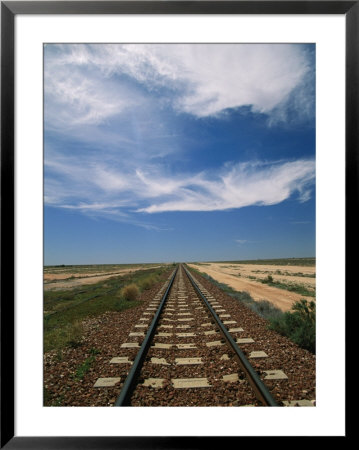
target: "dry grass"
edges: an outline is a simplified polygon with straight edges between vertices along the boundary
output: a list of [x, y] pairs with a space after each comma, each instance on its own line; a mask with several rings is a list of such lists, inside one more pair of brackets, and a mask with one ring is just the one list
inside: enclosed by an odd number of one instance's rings
[[121, 290], [121, 297], [128, 301], [135, 301], [138, 297], [140, 293], [138, 286], [135, 284], [133, 283], [126, 286]]

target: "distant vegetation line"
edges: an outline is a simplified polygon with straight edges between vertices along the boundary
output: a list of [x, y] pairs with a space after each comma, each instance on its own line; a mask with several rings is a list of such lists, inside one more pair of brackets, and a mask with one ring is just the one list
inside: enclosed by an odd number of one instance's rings
[[121, 268], [121, 269], [128, 268], [132, 268], [142, 266], [162, 265], [165, 263], [132, 263], [114, 264], [108, 263], [110, 264], [71, 264], [49, 265], [44, 265], [44, 270], [61, 269], [70, 269], [74, 270], [78, 269], [85, 270], [104, 270], [102, 269], [111, 270], [109, 269], [115, 270]]
[[316, 266], [316, 257], [306, 257], [304, 258], [289, 258], [267, 259], [241, 260], [234, 260], [228, 261], [230, 260], [215, 261], [197, 262], [193, 262], [193, 264], [200, 264], [217, 263], [248, 264], [252, 264], [265, 265], [263, 264], [272, 265], [279, 265], [302, 266]]

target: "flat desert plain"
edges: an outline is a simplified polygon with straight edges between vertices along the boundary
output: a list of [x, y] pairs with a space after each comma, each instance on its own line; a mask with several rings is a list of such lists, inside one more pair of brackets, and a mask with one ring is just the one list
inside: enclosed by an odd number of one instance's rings
[[61, 269], [57, 267], [46, 267], [44, 270], [44, 290], [48, 290], [71, 289], [83, 285], [94, 284], [112, 277], [128, 274], [142, 269], [160, 267], [157, 265], [138, 265], [131, 267], [117, 267], [112, 270], [104, 269], [99, 271], [94, 270], [91, 266], [84, 266], [83, 268], [75, 267], [72, 269], [68, 267]]
[[291, 284], [300, 285], [311, 291], [315, 292], [315, 266], [300, 266], [255, 264], [227, 263], [200, 263], [198, 264], [188, 264], [188, 266], [208, 275], [217, 281], [225, 284], [237, 291], [245, 291], [249, 293], [254, 300], [267, 300], [283, 311], [289, 311], [293, 304], [303, 298], [309, 300], [315, 300], [315, 298], [280, 288], [263, 284], [259, 279], [266, 279], [270, 274], [274, 280], [289, 285]]

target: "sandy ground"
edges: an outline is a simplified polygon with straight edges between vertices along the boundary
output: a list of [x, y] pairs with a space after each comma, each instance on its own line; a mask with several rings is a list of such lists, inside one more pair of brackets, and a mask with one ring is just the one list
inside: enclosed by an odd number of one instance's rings
[[[210, 267], [217, 270], [221, 270], [223, 273], [232, 274], [236, 276], [240, 275], [245, 277], [252, 276], [263, 279], [270, 275], [278, 281], [291, 282], [309, 287], [315, 288], [316, 284], [316, 279], [308, 276], [297, 276], [294, 274], [315, 275], [315, 267], [291, 266], [260, 265], [256, 264], [219, 264], [211, 263]], [[279, 270], [280, 274], [277, 273]]]
[[219, 282], [224, 283], [236, 290], [248, 292], [254, 300], [268, 300], [283, 311], [287, 311], [291, 309], [292, 304], [302, 298], [306, 298], [313, 301], [314, 297], [306, 297], [300, 294], [269, 286], [258, 281], [249, 279], [248, 276], [254, 276], [258, 278], [265, 278], [271, 274], [275, 280], [281, 281], [292, 282], [304, 285], [308, 288], [310, 287], [315, 288], [315, 278], [310, 278], [301, 276], [287, 275], [279, 275], [275, 273], [278, 269], [282, 273], [290, 273], [315, 274], [315, 267], [291, 266], [257, 265], [243, 264], [210, 263], [205, 265], [188, 264], [189, 266], [207, 274]]
[[[105, 273], [101, 272], [92, 274], [90, 276], [83, 273], [74, 273], [58, 274], [48, 273], [44, 274], [44, 290], [48, 290], [69, 289], [83, 285], [94, 284], [100, 281], [102, 281], [114, 276], [122, 275], [140, 270], [145, 267], [138, 267], [136, 268], [132, 268], [117, 270], [113, 272]], [[69, 280], [70, 277], [75, 277]]]
[[71, 277], [79, 278], [83, 278], [101, 276], [108, 276], [120, 273], [120, 269], [115, 271], [111, 272], [100, 272], [88, 274], [82, 273], [66, 272], [68, 273], [44, 273], [44, 280], [47, 281], [66, 280]]

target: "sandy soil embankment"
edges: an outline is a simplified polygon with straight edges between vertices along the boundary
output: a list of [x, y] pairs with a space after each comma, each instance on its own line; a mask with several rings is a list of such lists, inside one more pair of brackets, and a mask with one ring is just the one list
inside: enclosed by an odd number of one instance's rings
[[315, 273], [315, 267], [288, 266], [258, 265], [209, 263], [203, 265], [189, 264], [187, 265], [207, 274], [217, 281], [225, 284], [238, 291], [245, 291], [249, 293], [254, 300], [268, 300], [283, 311], [289, 311], [293, 304], [303, 298], [313, 301], [313, 297], [306, 297], [302, 295], [264, 284], [259, 281], [249, 279], [248, 276], [255, 276], [258, 278], [265, 278], [269, 274], [273, 276], [276, 280], [291, 281], [309, 287], [315, 288], [315, 278], [299, 276], [281, 275], [274, 275], [278, 270], [282, 273], [301, 273], [310, 275]]

